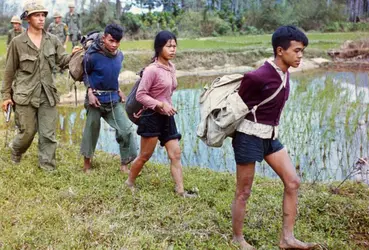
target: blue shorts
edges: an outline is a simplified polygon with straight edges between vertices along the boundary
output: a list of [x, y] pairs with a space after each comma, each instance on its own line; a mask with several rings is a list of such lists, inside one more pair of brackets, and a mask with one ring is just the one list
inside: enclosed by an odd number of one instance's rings
[[138, 128], [137, 130], [137, 134], [143, 137], [158, 137], [161, 146], [164, 146], [167, 142], [171, 140], [176, 139], [181, 140], [181, 134], [177, 130], [175, 121], [173, 116], [169, 116], [163, 115], [150, 109], [146, 109], [142, 114], [139, 120]]
[[244, 164], [253, 163], [257, 161], [260, 162], [264, 159], [264, 157], [280, 150], [284, 147], [278, 139], [272, 140], [274, 139], [263, 139], [256, 136], [250, 135], [237, 131], [232, 142], [232, 144], [234, 151], [236, 164]]

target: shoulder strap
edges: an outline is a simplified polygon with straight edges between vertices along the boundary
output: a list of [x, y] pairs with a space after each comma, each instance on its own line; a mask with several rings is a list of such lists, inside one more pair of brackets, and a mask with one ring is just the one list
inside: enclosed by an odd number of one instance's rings
[[287, 80], [287, 73], [288, 75], [287, 71], [286, 73], [282, 81], [282, 82], [277, 90], [270, 96], [257, 105], [256, 105], [250, 110], [254, 117], [254, 122], [257, 122], [256, 116], [256, 112], [257, 108], [275, 98], [286, 84]]

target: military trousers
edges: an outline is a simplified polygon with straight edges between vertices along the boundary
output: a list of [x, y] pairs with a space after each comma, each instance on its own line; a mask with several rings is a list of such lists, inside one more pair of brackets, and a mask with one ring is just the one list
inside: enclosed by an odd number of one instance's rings
[[79, 45], [80, 41], [79, 37], [78, 32], [73, 32], [75, 33], [70, 33], [70, 41], [72, 42], [72, 46], [74, 47]]
[[82, 139], [81, 148], [80, 153], [87, 158], [92, 158], [96, 147], [100, 132], [101, 118], [103, 118], [109, 125], [115, 129], [115, 138], [119, 145], [121, 164], [127, 164], [137, 157], [137, 144], [131, 121], [128, 118], [125, 112], [123, 103], [118, 103], [114, 104], [110, 103], [102, 103], [100, 107], [96, 108], [89, 105], [87, 107], [87, 117]]
[[55, 160], [55, 154], [57, 146], [56, 135], [57, 113], [56, 106], [51, 106], [47, 97], [43, 90], [40, 97], [40, 105], [38, 108], [31, 105], [15, 105], [15, 123], [18, 129], [16, 136], [10, 144], [14, 154], [21, 155], [27, 151], [33, 140], [37, 131], [38, 133], [38, 148], [39, 162], [40, 166], [55, 168], [56, 165]]

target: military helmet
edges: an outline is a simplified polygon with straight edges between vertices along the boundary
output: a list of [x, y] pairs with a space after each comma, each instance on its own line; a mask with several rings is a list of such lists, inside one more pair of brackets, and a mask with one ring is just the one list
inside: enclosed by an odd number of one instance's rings
[[48, 13], [48, 11], [39, 0], [26, 0], [24, 4], [23, 11], [24, 11], [21, 17], [23, 19], [30, 15], [34, 13], [43, 12], [46, 16]]
[[74, 2], [73, 4], [72, 2], [68, 4], [68, 8], [75, 8]]
[[19, 17], [15, 16], [14, 15], [11, 19], [10, 23], [17, 23], [22, 24], [22, 22]]
[[54, 12], [53, 18], [62, 17], [62, 16], [59, 12], [55, 11], [57, 12]]

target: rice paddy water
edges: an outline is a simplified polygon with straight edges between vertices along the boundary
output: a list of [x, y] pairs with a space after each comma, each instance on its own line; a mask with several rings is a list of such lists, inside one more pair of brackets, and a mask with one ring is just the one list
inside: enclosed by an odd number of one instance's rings
[[[368, 127], [369, 103], [369, 78], [367, 72], [313, 72], [296, 74], [291, 76], [291, 94], [284, 111], [281, 120], [279, 138], [288, 150], [292, 160], [302, 179], [306, 181], [320, 181], [343, 180], [350, 172], [358, 157], [369, 156], [369, 131]], [[173, 97], [174, 106], [178, 109], [178, 113], [175, 117], [178, 129], [181, 133], [182, 162], [184, 166], [198, 166], [212, 169], [216, 171], [235, 171], [235, 165], [231, 139], [227, 139], [221, 148], [209, 148], [196, 135], [196, 128], [200, 118], [198, 101], [202, 90], [198, 88], [194, 89], [189, 88], [176, 91]], [[83, 129], [86, 111], [81, 107], [76, 109], [72, 108], [60, 108], [59, 131], [59, 139], [71, 143], [80, 143]], [[119, 149], [114, 137], [115, 131], [102, 120], [102, 124], [97, 149], [114, 154], [119, 154]], [[158, 146], [150, 160], [162, 163], [169, 163], [165, 150]], [[257, 173], [262, 176], [275, 177], [276, 175], [264, 161], [263, 163], [257, 165]], [[136, 128], [134, 124], [131, 129], [135, 133]], [[139, 136], [136, 137], [139, 143]]]

